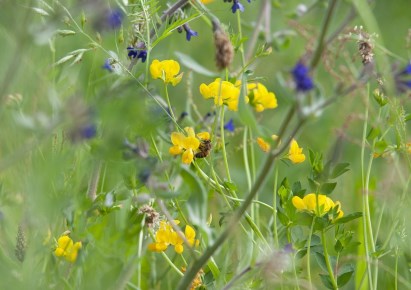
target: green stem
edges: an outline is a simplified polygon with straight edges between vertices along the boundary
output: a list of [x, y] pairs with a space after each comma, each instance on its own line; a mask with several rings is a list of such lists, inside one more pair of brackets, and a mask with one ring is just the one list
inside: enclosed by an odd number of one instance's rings
[[[242, 39], [242, 35], [241, 18], [240, 11], [238, 10], [236, 14], [237, 14], [237, 20], [238, 32], [238, 36], [240, 40]], [[243, 43], [241, 43], [238, 50], [239, 51], [241, 56], [242, 66], [244, 67], [246, 63], [245, 59]]]
[[[141, 265], [142, 257], [142, 248], [144, 236], [144, 231], [142, 230], [140, 230], [138, 243], [137, 254], [138, 261], [137, 268], [137, 285], [138, 289], [141, 289]], [[143, 220], [144, 221], [145, 217]]]
[[399, 257], [398, 252], [398, 250], [399, 252], [398, 247], [396, 247], [395, 254], [395, 264], [394, 281], [394, 290], [397, 290], [398, 288], [398, 257]]
[[176, 119], [172, 109], [169, 97], [168, 90], [168, 85], [165, 85], [165, 92], [167, 104], [171, 117], [174, 123], [176, 123]]
[[275, 163], [274, 165], [275, 169], [274, 179], [273, 198], [273, 229], [275, 245], [278, 250], [279, 247], [279, 241], [277, 223], [277, 196], [278, 176], [278, 168]]
[[307, 243], [307, 270], [308, 280], [310, 287], [311, 290], [312, 288], [311, 269], [310, 262], [310, 258], [311, 242], [315, 224], [316, 216], [314, 216], [313, 219], [310, 230], [309, 237]]
[[251, 176], [250, 171], [248, 159], [248, 155], [247, 136], [248, 131], [246, 126], [244, 129], [243, 140], [243, 156], [245, 171], [247, 180], [248, 190], [251, 190], [252, 184]]
[[321, 58], [321, 56], [325, 46], [324, 39], [330, 25], [331, 19], [336, 6], [337, 0], [332, 0], [330, 4], [329, 5], [325, 20], [324, 21], [321, 32], [313, 58], [311, 62], [311, 70], [313, 70], [318, 64]]
[[321, 237], [323, 248], [326, 266], [328, 271], [331, 282], [334, 290], [337, 289], [338, 289], [337, 283], [335, 278], [331, 264], [328, 253], [326, 239], [325, 235], [325, 231], [324, 228], [321, 232]]
[[227, 178], [230, 183], [231, 181], [231, 179], [229, 167], [228, 163], [226, 150], [225, 145], [225, 141], [224, 122], [224, 115], [225, 109], [224, 105], [221, 106], [220, 115], [220, 129], [222, 148], [222, 152], [225, 166]]
[[365, 167], [365, 152], [367, 131], [368, 117], [368, 112], [369, 100], [367, 96], [366, 103], [366, 107], [364, 119], [363, 134], [362, 138], [361, 159], [361, 168], [362, 180], [363, 196], [362, 200], [363, 204], [363, 222], [364, 244], [366, 253], [367, 271], [369, 285], [371, 290], [373, 287], [373, 282], [371, 270], [372, 257], [370, 251], [369, 247], [369, 243], [368, 220], [370, 219], [369, 214], [369, 206], [368, 193], [366, 183], [366, 175], [364, 165]]

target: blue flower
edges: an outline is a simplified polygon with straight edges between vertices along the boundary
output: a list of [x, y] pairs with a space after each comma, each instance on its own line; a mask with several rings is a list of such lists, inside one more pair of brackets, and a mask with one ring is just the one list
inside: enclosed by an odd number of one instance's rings
[[410, 89], [411, 89], [411, 80], [409, 81], [404, 81], [403, 84]]
[[244, 6], [238, 1], [240, 0], [233, 0], [233, 5], [231, 9], [233, 13], [236, 13], [237, 10], [241, 10], [239, 11], [244, 12]]
[[404, 69], [401, 74], [406, 74], [411, 75], [411, 61]]
[[231, 117], [230, 120], [224, 125], [224, 129], [230, 132], [234, 132], [235, 128], [233, 121], [233, 120]]
[[132, 58], [136, 58], [138, 55], [138, 50], [133, 47], [129, 46], [128, 48], [127, 46], [128, 53], [128, 57]]
[[309, 69], [302, 62], [298, 62], [293, 69], [292, 72], [293, 77], [296, 84], [296, 90], [298, 91], [305, 92], [310, 90], [313, 89], [314, 85], [312, 80], [310, 76], [309, 75]]
[[96, 134], [97, 130], [95, 124], [93, 124], [92, 123], [84, 126], [81, 130], [80, 134], [83, 139], [89, 139], [93, 138]]
[[139, 50], [135, 48], [130, 46], [131, 47], [127, 47], [128, 52], [128, 56], [131, 58], [135, 58], [139, 59], [140, 58], [143, 63], [146, 61], [147, 55], [147, 51], [145, 50]]
[[186, 37], [187, 41], [190, 41], [192, 36], [198, 36], [198, 32], [197, 32], [193, 30], [186, 24], [184, 24], [183, 27], [186, 32]]
[[109, 26], [114, 29], [119, 28], [121, 25], [124, 17], [123, 12], [119, 9], [118, 8], [109, 12], [106, 19]]
[[110, 59], [106, 59], [103, 66], [101, 67], [104, 69], [108, 70], [109, 72], [113, 72], [113, 71], [112, 67], [110, 63]]

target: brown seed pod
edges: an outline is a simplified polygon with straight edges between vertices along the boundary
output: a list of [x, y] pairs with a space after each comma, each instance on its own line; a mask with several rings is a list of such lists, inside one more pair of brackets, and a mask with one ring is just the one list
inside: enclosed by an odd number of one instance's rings
[[212, 21], [213, 25], [214, 39], [216, 50], [215, 58], [216, 60], [216, 66], [221, 70], [227, 68], [231, 63], [233, 59], [234, 55], [234, 50], [230, 40], [228, 36], [225, 31], [221, 28], [220, 24], [215, 20]]

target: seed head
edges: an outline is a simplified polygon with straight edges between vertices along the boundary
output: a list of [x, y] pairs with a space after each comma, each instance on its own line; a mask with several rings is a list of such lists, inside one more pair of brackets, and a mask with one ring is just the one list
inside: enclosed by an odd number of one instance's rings
[[227, 68], [232, 62], [234, 55], [234, 50], [230, 40], [228, 36], [217, 21], [213, 20], [213, 25], [214, 39], [216, 50], [215, 58], [216, 60], [216, 66], [221, 70]]

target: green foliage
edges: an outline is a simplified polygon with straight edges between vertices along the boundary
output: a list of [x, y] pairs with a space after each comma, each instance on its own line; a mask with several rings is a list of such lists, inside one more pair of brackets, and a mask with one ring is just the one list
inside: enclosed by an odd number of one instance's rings
[[[295, 289], [299, 288], [356, 289], [411, 289], [410, 264], [409, 188], [411, 184], [410, 106], [409, 97], [411, 76], [408, 1], [399, 0], [393, 5], [384, 1], [214, 1], [210, 2], [141, 0], [115, 1], [2, 1], [0, 16], [1, 63], [0, 78], [0, 289], [188, 289], [194, 279], [194, 289]], [[228, 87], [206, 87], [218, 78], [229, 83]], [[164, 65], [158, 70], [150, 65], [157, 59]], [[180, 73], [182, 77], [178, 84], [172, 82]], [[175, 60], [180, 65], [172, 65], [164, 60]], [[261, 146], [261, 139], [270, 146]]]

